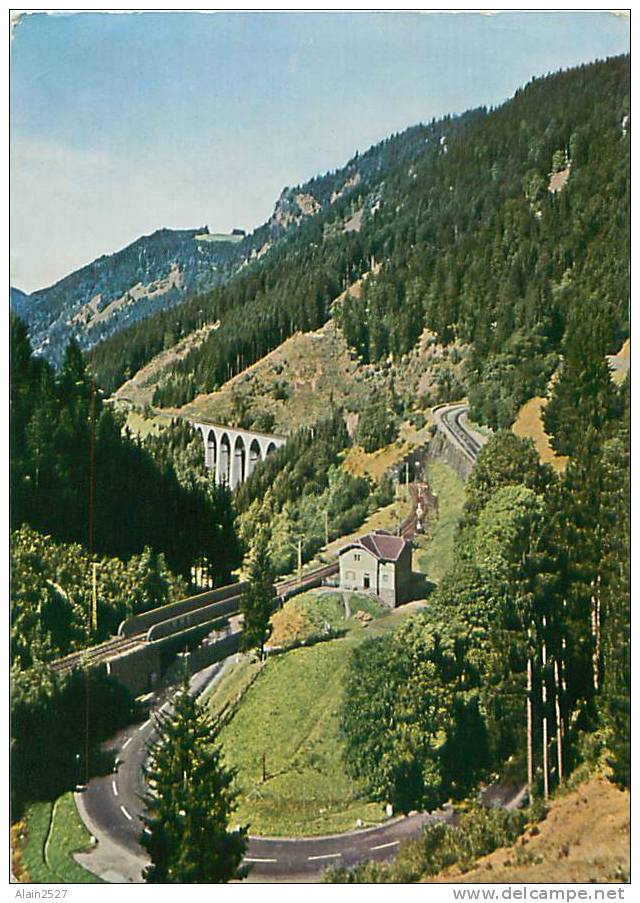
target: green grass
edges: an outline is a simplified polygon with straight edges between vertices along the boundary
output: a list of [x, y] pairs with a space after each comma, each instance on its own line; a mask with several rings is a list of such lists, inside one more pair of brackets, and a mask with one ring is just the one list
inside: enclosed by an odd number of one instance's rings
[[[319, 593], [313, 591], [294, 597], [289, 603], [301, 608], [307, 613], [315, 625], [319, 627], [328, 622], [334, 628], [355, 626], [351, 623], [356, 612], [360, 610], [368, 612], [374, 618], [379, 618], [388, 613], [389, 609], [369, 595], [349, 592], [323, 591]], [[347, 610], [351, 616], [345, 625]], [[345, 597], [347, 602], [345, 606]]]
[[242, 697], [262, 667], [261, 663], [254, 660], [248, 655], [238, 655], [236, 660], [227, 670], [220, 680], [211, 685], [210, 689], [202, 695], [201, 700], [213, 716], [217, 717], [222, 715]]
[[90, 843], [90, 835], [80, 819], [71, 793], [66, 793], [54, 802], [37, 802], [30, 806], [25, 817], [26, 835], [21, 848], [22, 860], [32, 883], [102, 883], [98, 877], [85, 870], [73, 860], [72, 853], [86, 849]]
[[444, 462], [435, 460], [428, 463], [428, 478], [433, 490], [438, 497], [439, 513], [437, 521], [430, 526], [429, 534], [416, 539], [413, 560], [413, 568], [435, 582], [439, 582], [453, 563], [454, 538], [457, 525], [461, 515], [464, 502], [464, 484], [452, 468]]
[[[351, 650], [365, 639], [394, 629], [411, 613], [410, 609], [399, 609], [363, 627], [356, 621], [349, 622], [346, 636], [309, 647], [302, 647], [270, 658], [246, 693], [233, 718], [223, 727], [220, 736], [227, 762], [238, 769], [239, 808], [233, 819], [239, 824], [248, 824], [252, 833], [285, 836], [325, 834], [353, 829], [359, 819], [367, 825], [384, 820], [383, 805], [366, 800], [364, 790], [346, 774], [343, 763], [338, 714]], [[262, 781], [262, 754], [266, 756], [266, 781]], [[334, 605], [334, 600], [324, 599], [323, 605]], [[322, 595], [337, 597], [336, 592]], [[359, 604], [351, 610], [365, 607]]]
[[289, 604], [302, 609], [307, 613], [315, 627], [320, 628], [327, 623], [334, 627], [344, 627], [345, 617], [345, 607], [341, 593], [329, 592], [318, 593], [305, 593], [293, 598]]
[[337, 635], [353, 628], [356, 623], [353, 616], [359, 611], [367, 611], [373, 619], [380, 618], [389, 612], [388, 608], [369, 595], [338, 591], [313, 590], [294, 597], [287, 602], [283, 609], [275, 613], [272, 619], [273, 630], [268, 645], [280, 649], [309, 644], [327, 639], [331, 635]]

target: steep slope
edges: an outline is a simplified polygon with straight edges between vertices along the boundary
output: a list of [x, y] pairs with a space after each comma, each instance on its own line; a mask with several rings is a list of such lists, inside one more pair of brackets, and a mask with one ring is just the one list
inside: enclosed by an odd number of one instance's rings
[[22, 318], [24, 318], [29, 299], [29, 295], [16, 287], [10, 286], [10, 304], [15, 313]]
[[163, 229], [142, 238], [114, 254], [105, 255], [47, 288], [39, 290], [28, 296], [12, 291], [11, 304], [14, 311], [26, 321], [35, 352], [43, 355], [55, 364], [59, 363], [68, 340], [74, 335], [83, 348], [89, 348], [120, 329], [157, 311], [174, 305], [199, 288], [206, 288], [221, 281], [242, 255], [243, 236], [212, 239], [205, 228], [179, 231]]
[[248, 264], [261, 260], [304, 222], [327, 209], [345, 204], [345, 230], [358, 232], [366, 212], [362, 205], [349, 206], [349, 197], [372, 187], [392, 167], [422, 151], [429, 127], [417, 126], [383, 141], [362, 155], [357, 154], [342, 168], [315, 178], [302, 185], [283, 189], [269, 220], [249, 235], [239, 228], [228, 235], [212, 234], [207, 227], [187, 230], [162, 229], [140, 238], [120, 251], [103, 256], [52, 285], [28, 295], [13, 288], [11, 294], [11, 307], [27, 324], [35, 352], [58, 364], [70, 337], [75, 337], [83, 349], [89, 349], [125, 328], [161, 311], [171, 308], [188, 298], [223, 283]]
[[[167, 314], [163, 312], [129, 328], [95, 348], [90, 359], [102, 384], [111, 392], [160, 351], [208, 322], [220, 321], [224, 333], [255, 327], [256, 340], [245, 337], [236, 352], [234, 365], [222, 358], [216, 386], [254, 361], [298, 329], [318, 328], [325, 321], [328, 305], [347, 286], [372, 267], [372, 261], [362, 248], [361, 233], [372, 228], [380, 208], [380, 198], [385, 186], [398, 170], [410, 168], [423, 156], [437, 154], [443, 140], [461, 130], [483, 114], [474, 110], [464, 116], [412, 128], [393, 136], [361, 155], [357, 154], [343, 168], [282, 192], [270, 220], [245, 239], [237, 248], [242, 256], [233, 264], [237, 272], [227, 285], [193, 296]], [[275, 288], [287, 293], [289, 310], [284, 311], [265, 297], [266, 308], [247, 315], [246, 306], [252, 299], [259, 302]], [[270, 327], [276, 328], [278, 341], [274, 342]], [[180, 403], [175, 397], [169, 403]]]
[[500, 849], [481, 859], [468, 871], [450, 870], [434, 878], [426, 879], [429, 884], [442, 882], [507, 884], [532, 883], [621, 883], [630, 881], [630, 800], [628, 791], [622, 791], [604, 779], [593, 778], [575, 789], [559, 795], [552, 801], [547, 818], [525, 833], [513, 847]]
[[[606, 351], [615, 351], [628, 333], [629, 133], [625, 124], [629, 102], [629, 59], [620, 57], [537, 79], [499, 108], [436, 123], [414, 135], [406, 156], [358, 182], [347, 166], [349, 191], [336, 198], [335, 179], [286, 191], [278, 207], [277, 228], [289, 229], [257, 266], [248, 266], [227, 285], [183, 304], [171, 314], [148, 319], [142, 329], [134, 327], [96, 349], [91, 361], [105, 387], [112, 389], [162, 349], [167, 330], [174, 329], [178, 340], [205, 322], [220, 322], [219, 327], [166, 373], [154, 394], [154, 404], [173, 407], [214, 391], [297, 332], [316, 331], [333, 315], [348, 344], [363, 362], [383, 370], [412, 351], [426, 327], [442, 345], [470, 346], [465, 380], [475, 419], [494, 427], [509, 427], [525, 400], [543, 394], [562, 353], [567, 322], [587, 306], [598, 325]], [[358, 296], [349, 293], [335, 306], [331, 301], [375, 264], [375, 273]], [[394, 138], [391, 146], [398, 154], [403, 144]]]

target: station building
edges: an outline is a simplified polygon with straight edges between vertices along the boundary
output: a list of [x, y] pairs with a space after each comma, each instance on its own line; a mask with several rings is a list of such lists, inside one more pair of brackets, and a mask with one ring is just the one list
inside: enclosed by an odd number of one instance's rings
[[394, 607], [407, 601], [410, 596], [412, 577], [411, 561], [412, 557], [412, 547], [411, 542], [383, 530], [375, 530], [345, 545], [339, 552], [340, 580], [340, 588], [353, 591], [369, 591], [377, 595], [389, 606]]

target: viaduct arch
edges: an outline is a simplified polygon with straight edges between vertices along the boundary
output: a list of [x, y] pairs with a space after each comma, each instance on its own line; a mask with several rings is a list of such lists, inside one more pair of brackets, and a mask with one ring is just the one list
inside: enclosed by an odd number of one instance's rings
[[284, 437], [256, 432], [251, 430], [235, 429], [215, 424], [203, 420], [191, 421], [191, 425], [201, 433], [203, 439], [205, 467], [214, 471], [216, 483], [225, 483], [233, 490], [251, 475], [257, 463], [282, 446], [287, 442]]

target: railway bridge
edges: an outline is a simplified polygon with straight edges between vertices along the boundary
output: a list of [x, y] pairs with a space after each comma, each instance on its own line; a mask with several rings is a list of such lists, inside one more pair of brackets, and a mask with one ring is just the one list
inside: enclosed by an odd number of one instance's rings
[[[155, 689], [164, 678], [180, 652], [191, 648], [190, 668], [198, 670], [237, 651], [241, 630], [240, 599], [247, 584], [237, 583], [198, 594], [130, 617], [121, 624], [117, 635], [98, 645], [69, 655], [50, 664], [54, 672], [64, 672], [80, 667], [101, 667], [137, 695]], [[235, 486], [249, 475], [257, 460], [261, 460], [286, 441], [283, 437], [265, 435], [244, 430], [233, 430], [202, 421], [191, 424], [202, 431], [208, 467], [216, 467], [216, 478]], [[463, 453], [471, 467], [485, 438], [471, 432], [464, 418], [466, 404], [440, 406], [433, 412], [440, 432]], [[276, 597], [283, 601], [295, 593], [320, 585], [339, 571], [337, 559], [294, 578], [282, 579], [275, 584]], [[262, 454], [252, 462], [250, 457], [232, 467], [229, 454], [224, 468], [220, 463], [219, 448], [240, 448], [240, 439], [245, 453], [256, 440]], [[419, 515], [418, 508], [419, 492], [415, 492], [411, 511], [399, 529], [400, 535], [410, 538], [415, 532]]]
[[257, 464], [286, 443], [286, 438], [281, 436], [266, 434], [250, 430], [236, 429], [216, 424], [202, 419], [190, 421], [192, 427], [198, 430], [203, 437], [205, 467], [214, 471], [216, 483], [225, 484], [234, 489], [249, 477]]

